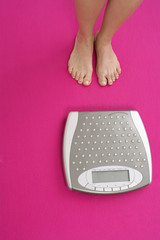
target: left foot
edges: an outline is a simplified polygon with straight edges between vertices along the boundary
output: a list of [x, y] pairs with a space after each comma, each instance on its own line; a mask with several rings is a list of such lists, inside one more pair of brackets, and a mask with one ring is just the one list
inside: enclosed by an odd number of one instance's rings
[[119, 78], [119, 74], [121, 73], [121, 70], [119, 62], [112, 48], [110, 40], [108, 43], [104, 41], [100, 35], [99, 31], [95, 37], [95, 47], [97, 59], [96, 74], [97, 72], [98, 81], [101, 86], [106, 86], [107, 84], [112, 85], [115, 80]]

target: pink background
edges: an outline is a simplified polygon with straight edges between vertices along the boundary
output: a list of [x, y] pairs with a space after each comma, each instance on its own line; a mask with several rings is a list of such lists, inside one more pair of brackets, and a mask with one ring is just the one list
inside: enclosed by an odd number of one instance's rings
[[[77, 31], [77, 22], [73, 1], [59, 0], [38, 0], [16, 1], [4, 0], [0, 4], [0, 136], [0, 240], [49, 240], [74, 239], [78, 240], [87, 239], [95, 240], [100, 239], [124, 240], [147, 239], [160, 240], [160, 234], [159, 224], [160, 220], [160, 149], [159, 145], [160, 141], [160, 113], [159, 109], [160, 95], [160, 72], [159, 68], [160, 34], [159, 28], [160, 16], [159, 12], [160, 4], [158, 0], [152, 1], [146, 0], [134, 14], [117, 32], [113, 40], [113, 46], [120, 60], [122, 71], [120, 79], [111, 87], [99, 87], [94, 70], [93, 81], [90, 87], [85, 87], [77, 84], [70, 76], [67, 71], [67, 61], [74, 42], [74, 37]], [[153, 161], [153, 181], [151, 185], [140, 190], [124, 194], [104, 196], [92, 195], [71, 191], [66, 187], [62, 165], [62, 141], [65, 122], [68, 112], [75, 110], [138, 110], [144, 122], [150, 142]], [[101, 14], [96, 26], [97, 30], [102, 18]]]

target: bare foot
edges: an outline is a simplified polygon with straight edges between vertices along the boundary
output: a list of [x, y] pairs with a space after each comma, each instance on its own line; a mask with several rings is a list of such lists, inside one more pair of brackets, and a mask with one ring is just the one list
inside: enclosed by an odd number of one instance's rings
[[121, 70], [119, 62], [112, 48], [111, 43], [112, 42], [107, 42], [103, 40], [102, 36], [100, 36], [100, 33], [96, 33], [98, 34], [95, 37], [95, 47], [97, 59], [96, 71], [98, 79], [99, 84], [102, 86], [106, 86], [107, 84], [112, 85], [115, 80], [119, 78], [119, 74], [121, 73]]
[[92, 64], [93, 44], [94, 44], [94, 36], [88, 37], [89, 38], [84, 38], [83, 36], [78, 33], [75, 40], [75, 44], [72, 52], [70, 56], [70, 58], [68, 62], [68, 70], [72, 77], [76, 79], [80, 85], [82, 83], [87, 86], [90, 85], [92, 78], [93, 67]]

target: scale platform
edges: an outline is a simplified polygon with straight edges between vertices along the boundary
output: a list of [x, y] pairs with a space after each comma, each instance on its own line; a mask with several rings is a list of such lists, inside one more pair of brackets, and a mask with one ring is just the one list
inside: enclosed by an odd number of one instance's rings
[[72, 189], [85, 192], [99, 194], [111, 194], [132, 191], [150, 184], [152, 180], [152, 167], [150, 147], [145, 129], [141, 119], [137, 111], [90, 111], [86, 112], [70, 112], [67, 119], [64, 136], [63, 149], [64, 166], [67, 183], [69, 188]]

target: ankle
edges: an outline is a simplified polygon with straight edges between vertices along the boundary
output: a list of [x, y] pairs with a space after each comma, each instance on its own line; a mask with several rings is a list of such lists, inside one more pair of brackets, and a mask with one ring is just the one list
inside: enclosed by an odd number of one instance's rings
[[102, 46], [111, 45], [112, 38], [109, 37], [100, 30], [96, 33], [95, 40], [101, 44]]
[[84, 41], [87, 43], [88, 42], [93, 42], [94, 40], [94, 34], [92, 33], [85, 33], [79, 30], [76, 37], [79, 42], [83, 42], [81, 41], [85, 42]]

